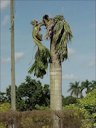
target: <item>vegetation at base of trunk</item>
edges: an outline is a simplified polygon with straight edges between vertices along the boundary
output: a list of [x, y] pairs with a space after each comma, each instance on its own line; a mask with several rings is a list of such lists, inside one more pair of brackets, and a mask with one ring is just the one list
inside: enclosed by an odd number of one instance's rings
[[[4, 113], [0, 113], [0, 122], [1, 122], [6, 125], [8, 126], [9, 125], [13, 123], [14, 121], [14, 117], [16, 120], [17, 124], [17, 128], [52, 128], [53, 124], [53, 123], [52, 115], [55, 114], [58, 118], [59, 116], [59, 124], [60, 126], [62, 120], [62, 126], [65, 128], [70, 128], [68, 127], [75, 128], [92, 128], [92, 124], [88, 121], [88, 112], [87, 114], [86, 110], [78, 108], [79, 107], [72, 106], [68, 106], [70, 107], [66, 107], [64, 110], [60, 111], [49, 111], [51, 110], [43, 111], [45, 110], [41, 111], [31, 111], [21, 112], [17, 112], [9, 111]], [[85, 124], [86, 122], [86, 126]]]

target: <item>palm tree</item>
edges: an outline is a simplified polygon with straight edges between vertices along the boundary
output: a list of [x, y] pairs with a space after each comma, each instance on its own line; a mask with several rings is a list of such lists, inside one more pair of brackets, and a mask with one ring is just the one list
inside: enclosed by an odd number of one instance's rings
[[[72, 33], [69, 25], [65, 20], [63, 16], [60, 16], [60, 15], [50, 19], [48, 15], [44, 15], [46, 16], [43, 16], [43, 24], [42, 22], [40, 23], [36, 22], [36, 19], [35, 22], [32, 22], [33, 28], [35, 30], [33, 34], [34, 41], [38, 47], [38, 51], [36, 53], [35, 57], [35, 61], [34, 63], [29, 70], [30, 73], [34, 72], [34, 76], [35, 75], [42, 78], [46, 73], [46, 69], [48, 68], [48, 63], [50, 63], [50, 92], [50, 106], [52, 110], [61, 110], [62, 108], [62, 62], [66, 59], [68, 58], [68, 54], [67, 43], [71, 40], [72, 36]], [[37, 36], [41, 37], [39, 33], [40, 27], [40, 26], [44, 25], [46, 25], [45, 26], [47, 30], [46, 38], [49, 38], [50, 40], [50, 50], [49, 50], [44, 46], [42, 49], [42, 42], [41, 44], [42, 39], [37, 37]]]
[[[30, 73], [34, 72], [34, 76], [35, 75], [42, 78], [46, 73], [46, 69], [48, 68], [48, 64], [50, 61], [50, 108], [53, 110], [62, 110], [62, 62], [66, 59], [68, 58], [68, 54], [67, 43], [71, 40], [72, 36], [72, 33], [69, 25], [65, 20], [63, 16], [60, 16], [60, 15], [50, 19], [48, 15], [44, 15], [46, 16], [43, 16], [43, 23], [39, 23], [35, 21], [36, 22], [32, 22], [34, 27], [33, 28], [34, 31], [33, 35], [34, 41], [37, 45], [38, 46], [38, 50], [36, 53], [35, 57], [35, 61], [34, 63], [29, 70]], [[42, 25], [46, 25], [45, 26], [47, 30], [46, 38], [48, 39], [49, 37], [50, 41], [50, 50], [44, 47], [42, 49], [42, 45], [41, 41], [42, 41], [41, 37], [39, 33], [40, 29], [40, 25], [41, 27]], [[54, 120], [53, 127], [55, 128], [59, 128], [58, 123], [59, 120], [55, 117], [57, 121]], [[38, 38], [39, 37], [41, 38]]]
[[50, 47], [51, 56], [50, 71], [50, 81], [51, 91], [50, 89], [51, 93], [50, 98], [51, 99], [50, 104], [51, 109], [56, 110], [61, 110], [62, 108], [62, 63], [66, 58], [67, 60], [68, 55], [67, 44], [70, 39], [71, 39], [72, 35], [72, 33], [68, 24], [64, 20], [62, 21], [58, 21], [54, 28], [54, 31], [56, 31], [56, 34], [53, 34], [52, 38], [51, 36]]
[[69, 92], [72, 92], [70, 93], [71, 95], [72, 96], [76, 96], [74, 97], [79, 98], [80, 95], [81, 97], [81, 89], [79, 85], [79, 82], [75, 81], [74, 83], [70, 83], [70, 87], [68, 91]]
[[86, 93], [89, 93], [91, 90], [91, 82], [90, 82], [87, 80], [86, 80], [82, 82], [81, 83], [82, 92], [84, 89]]
[[96, 89], [96, 81], [94, 79], [91, 83], [90, 87], [92, 91], [93, 90]]

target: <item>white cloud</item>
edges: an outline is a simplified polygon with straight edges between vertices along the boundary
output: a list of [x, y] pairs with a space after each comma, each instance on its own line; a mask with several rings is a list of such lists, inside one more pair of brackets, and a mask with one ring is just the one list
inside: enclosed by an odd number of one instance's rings
[[70, 56], [74, 54], [75, 52], [75, 50], [71, 48], [68, 48], [68, 55]]
[[25, 55], [24, 54], [23, 52], [19, 52], [15, 53], [15, 61], [17, 61], [21, 59], [23, 59], [21, 58]]
[[9, 17], [10, 16], [6, 15], [3, 20], [2, 23], [3, 26], [6, 26], [9, 22]]
[[0, 9], [2, 10], [8, 7], [10, 3], [10, 0], [0, 0]]
[[78, 78], [73, 74], [66, 74], [62, 76], [62, 79], [65, 80], [76, 80]]
[[[24, 57], [24, 53], [22, 52], [16, 52], [15, 55], [15, 62], [19, 61], [20, 60]], [[11, 61], [10, 57], [6, 58], [2, 58], [1, 61], [3, 63], [9, 63]]]

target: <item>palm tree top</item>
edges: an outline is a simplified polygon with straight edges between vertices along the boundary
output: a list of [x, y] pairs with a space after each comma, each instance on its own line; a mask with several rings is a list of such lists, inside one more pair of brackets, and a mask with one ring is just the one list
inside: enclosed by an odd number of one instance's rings
[[70, 83], [70, 87], [68, 91], [69, 92], [71, 92], [71, 96], [74, 96], [78, 98], [78, 96], [79, 96], [81, 92], [80, 89], [79, 82], [75, 81], [74, 83]]
[[47, 74], [46, 73], [46, 71], [48, 67], [48, 63], [51, 62], [48, 60], [51, 60], [50, 50], [49, 50], [43, 45], [41, 41], [42, 41], [42, 35], [40, 34], [41, 28], [41, 26], [45, 26], [47, 31], [46, 36], [48, 40], [49, 37], [50, 41], [54, 42], [56, 53], [58, 56], [59, 61], [60, 63], [64, 61], [64, 60], [68, 58], [68, 51], [67, 44], [72, 38], [72, 32], [69, 25], [66, 21], [62, 15], [58, 15], [52, 18], [48, 18], [50, 17], [47, 15], [45, 15], [40, 23], [39, 24], [37, 20], [33, 20], [32, 23], [33, 26], [32, 35], [34, 43], [37, 45], [38, 49], [35, 56], [35, 61], [31, 67], [30, 66], [29, 73], [30, 73], [34, 72], [34, 76], [35, 74], [38, 78], [39, 77], [43, 78], [43, 75]]

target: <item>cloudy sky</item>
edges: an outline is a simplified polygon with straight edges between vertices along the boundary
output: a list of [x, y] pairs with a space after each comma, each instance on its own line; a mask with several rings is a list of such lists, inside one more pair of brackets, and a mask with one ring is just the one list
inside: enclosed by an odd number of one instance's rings
[[[69, 59], [62, 64], [63, 69], [62, 78], [62, 91], [64, 95], [68, 95], [67, 91], [69, 87], [69, 83], [71, 82], [78, 81], [82, 81], [88, 79], [89, 81], [94, 80], [96, 80], [95, 71], [96, 64], [95, 51], [95, 28], [96, 30], [95, 22], [96, 24], [95, 17], [96, 14], [95, 9], [95, 0], [45, 0], [47, 1], [41, 0], [15, 0], [15, 58], [16, 66], [15, 64], [16, 76], [16, 84], [19, 85], [22, 81], [23, 83], [26, 76], [27, 74], [28, 76], [28, 70], [34, 60], [34, 55], [36, 50], [36, 46], [35, 46], [31, 35], [32, 31], [32, 27], [30, 23], [33, 19], [42, 20], [42, 16], [47, 13], [50, 17], [54, 17], [54, 16], [59, 14], [63, 15], [70, 25], [74, 36], [71, 43], [70, 42], [68, 46], [69, 52]], [[11, 82], [10, 73], [10, 1], [8, 0], [0, 0], [1, 23], [0, 25], [1, 31], [0, 29], [1, 38], [0, 42], [1, 42], [0, 50], [1, 54], [0, 61], [1, 65], [1, 69], [0, 74], [1, 72], [0, 85], [0, 90], [3, 91], [9, 86]], [[43, 84], [47, 83], [48, 84], [50, 83], [49, 76], [49, 70], [43, 80], [39, 79]], [[49, 46], [49, 41], [44, 40], [43, 43], [48, 46]], [[31, 76], [32, 78], [36, 78], [32, 75]]]

